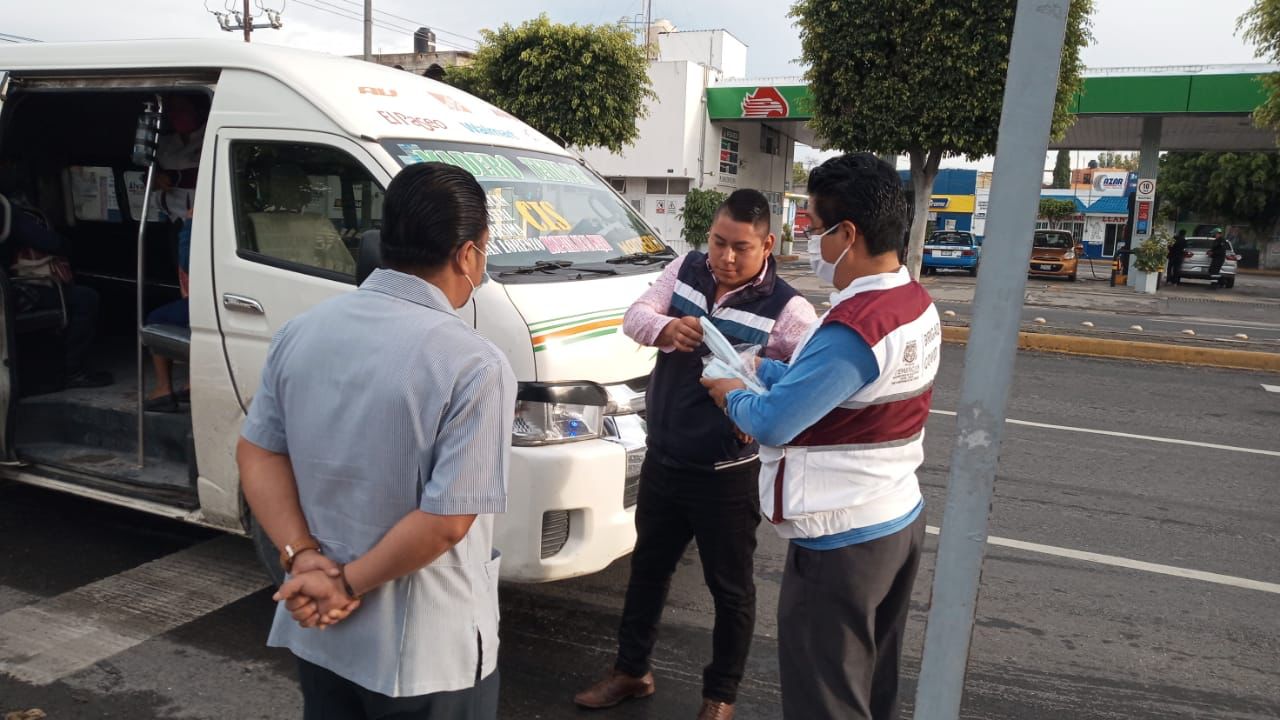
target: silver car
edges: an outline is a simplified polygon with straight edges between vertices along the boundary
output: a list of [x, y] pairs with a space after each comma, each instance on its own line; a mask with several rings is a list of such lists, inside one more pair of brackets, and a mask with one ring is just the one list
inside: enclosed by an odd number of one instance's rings
[[[1188, 237], [1180, 274], [1181, 279], [1201, 279], [1208, 280], [1212, 279], [1209, 273], [1211, 262], [1209, 251], [1214, 241], [1213, 237]], [[1225, 287], [1229, 288], [1234, 286], [1238, 258], [1228, 239], [1227, 255], [1221, 270], [1221, 284]]]

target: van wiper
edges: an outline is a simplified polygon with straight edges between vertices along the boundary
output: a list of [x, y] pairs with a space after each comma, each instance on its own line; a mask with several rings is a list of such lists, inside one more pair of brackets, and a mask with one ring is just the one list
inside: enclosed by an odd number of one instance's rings
[[[522, 266], [502, 271], [498, 276], [525, 275], [537, 273], [553, 274], [557, 271], [570, 268], [575, 264], [571, 261], [565, 260], [548, 261], [540, 260], [529, 266]], [[617, 271], [611, 269], [582, 267], [576, 271], [580, 273], [584, 272], [602, 275], [616, 275]]]
[[656, 252], [650, 253], [641, 252], [624, 255], [606, 260], [610, 264], [650, 264], [676, 257], [676, 253], [672, 248], [668, 247]]

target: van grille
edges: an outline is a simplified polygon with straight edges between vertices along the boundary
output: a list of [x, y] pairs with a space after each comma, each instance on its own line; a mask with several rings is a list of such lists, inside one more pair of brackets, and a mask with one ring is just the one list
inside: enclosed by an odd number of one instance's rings
[[540, 558], [545, 559], [553, 556], [561, 551], [569, 538], [570, 526], [570, 515], [568, 510], [545, 511], [542, 520], [542, 530]]

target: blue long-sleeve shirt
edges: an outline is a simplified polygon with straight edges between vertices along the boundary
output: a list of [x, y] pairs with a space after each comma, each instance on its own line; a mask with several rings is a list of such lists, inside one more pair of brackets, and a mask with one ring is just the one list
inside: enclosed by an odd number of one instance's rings
[[763, 444], [775, 447], [785, 445], [879, 376], [879, 367], [871, 348], [855, 331], [843, 325], [832, 324], [821, 327], [790, 364], [772, 360], [762, 360], [757, 369], [757, 377], [767, 390], [763, 395], [740, 389], [732, 392], [727, 397], [728, 414], [737, 426]]
[[[879, 367], [871, 348], [860, 335], [844, 325], [832, 324], [820, 328], [789, 365], [775, 360], [762, 360], [757, 368], [757, 378], [767, 390], [762, 395], [743, 390], [732, 391], [727, 397], [727, 411], [737, 426], [763, 444], [777, 447], [787, 444], [854, 394], [879, 376]], [[901, 517], [871, 526], [854, 528], [841, 533], [816, 538], [794, 539], [793, 543], [812, 550], [829, 550], [871, 541], [900, 531], [916, 520], [923, 508], [923, 500]]]

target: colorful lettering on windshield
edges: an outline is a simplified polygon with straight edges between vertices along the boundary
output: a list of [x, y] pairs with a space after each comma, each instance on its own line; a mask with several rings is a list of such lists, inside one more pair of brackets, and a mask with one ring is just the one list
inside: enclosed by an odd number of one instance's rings
[[570, 230], [572, 226], [563, 216], [559, 214], [551, 203], [546, 201], [537, 202], [523, 201], [517, 201], [515, 205], [518, 213], [528, 224], [540, 232], [565, 231]]
[[515, 158], [541, 180], [551, 182], [573, 184], [594, 187], [594, 183], [589, 175], [578, 166], [570, 163], [557, 162], [540, 159], [519, 156]]
[[501, 137], [515, 140], [516, 136], [511, 130], [500, 129], [469, 122], [462, 122], [462, 127], [473, 133], [481, 135], [496, 137]]
[[403, 164], [410, 165], [425, 162], [441, 162], [463, 168], [479, 179], [524, 180], [526, 175], [505, 156], [487, 153], [424, 149], [416, 143], [398, 143], [397, 146], [403, 154], [397, 157]]
[[625, 254], [650, 253], [659, 252], [665, 250], [665, 246], [653, 235], [643, 235], [623, 241], [618, 244], [620, 251]]

